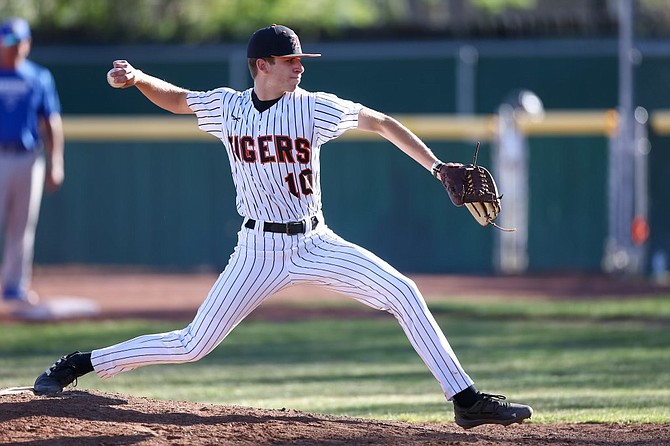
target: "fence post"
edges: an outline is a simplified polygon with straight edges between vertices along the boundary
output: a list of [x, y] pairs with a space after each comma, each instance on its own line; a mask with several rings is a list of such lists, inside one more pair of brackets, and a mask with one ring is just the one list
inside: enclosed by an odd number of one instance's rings
[[527, 138], [519, 125], [521, 119], [541, 119], [544, 115], [544, 108], [542, 102], [536, 94], [527, 90], [514, 90], [498, 108], [498, 124], [493, 153], [493, 166], [500, 191], [504, 191], [503, 210], [499, 216], [499, 224], [504, 227], [516, 228], [515, 232], [498, 232], [495, 240], [493, 268], [496, 272], [507, 274], [524, 273], [528, 267], [528, 230], [529, 210], [528, 145]]

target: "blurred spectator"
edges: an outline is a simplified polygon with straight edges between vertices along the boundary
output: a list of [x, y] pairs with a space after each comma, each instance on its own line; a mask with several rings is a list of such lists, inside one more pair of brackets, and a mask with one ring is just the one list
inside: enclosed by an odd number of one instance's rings
[[4, 248], [1, 273], [2, 295], [5, 302], [17, 307], [37, 304], [38, 295], [30, 289], [34, 248], [34, 240], [45, 180], [47, 191], [56, 191], [64, 180], [63, 156], [64, 140], [60, 110], [60, 103], [53, 76], [48, 70], [27, 59], [31, 49], [31, 32], [28, 23], [23, 18], [9, 18], [0, 25], [0, 232]]

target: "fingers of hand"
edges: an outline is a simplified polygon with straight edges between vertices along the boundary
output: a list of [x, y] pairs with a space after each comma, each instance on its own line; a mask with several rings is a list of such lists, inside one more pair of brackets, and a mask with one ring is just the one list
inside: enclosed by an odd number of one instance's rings
[[499, 202], [488, 202], [483, 204], [486, 210], [486, 214], [489, 216], [491, 221], [492, 221], [496, 218], [500, 211], [500, 207], [498, 203]]
[[108, 82], [111, 86], [115, 88], [120, 88], [134, 85], [135, 73], [126, 69], [122, 68], [112, 68], [107, 74], [107, 78]]
[[122, 88], [134, 85], [135, 73], [134, 68], [125, 60], [115, 60], [113, 63], [113, 68], [108, 71], [107, 76], [107, 80], [110, 85], [115, 88]]
[[500, 212], [501, 210], [500, 200], [498, 199], [496, 199], [492, 204], [494, 208], [496, 217]]
[[469, 203], [466, 203], [465, 206], [480, 225], [485, 226], [489, 224], [494, 221], [497, 217], [500, 211], [500, 207], [498, 203], [494, 202], [473, 202]]
[[122, 88], [127, 81], [126, 77], [126, 73], [120, 68], [111, 68], [107, 73], [106, 79], [109, 85], [114, 88]]
[[483, 203], [477, 202], [473, 202], [471, 203], [466, 203], [465, 205], [466, 207], [475, 219], [480, 225], [485, 226], [489, 224], [489, 220], [487, 216], [485, 207]]
[[47, 191], [52, 192], [58, 190], [64, 181], [64, 172], [62, 168], [53, 168], [48, 170], [46, 177], [46, 185]]

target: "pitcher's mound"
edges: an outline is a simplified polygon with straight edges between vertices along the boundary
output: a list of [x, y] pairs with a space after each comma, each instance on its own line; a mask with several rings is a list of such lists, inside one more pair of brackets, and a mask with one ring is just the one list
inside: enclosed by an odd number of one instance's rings
[[244, 446], [284, 445], [299, 446], [386, 446], [390, 445], [419, 446], [457, 445], [464, 446], [572, 446], [576, 445], [625, 446], [635, 445], [664, 446], [670, 444], [670, 426], [666, 424], [548, 424], [526, 423], [509, 427], [483, 426], [465, 431], [451, 421], [445, 406], [445, 423], [414, 423], [343, 417], [303, 412], [287, 408], [268, 409], [189, 402], [169, 401], [92, 391], [67, 390], [57, 397], [40, 397], [28, 392], [0, 396], [0, 444], [47, 444], [51, 446], [80, 445], [140, 445], [144, 446], [181, 445], [197, 446], [214, 444]]

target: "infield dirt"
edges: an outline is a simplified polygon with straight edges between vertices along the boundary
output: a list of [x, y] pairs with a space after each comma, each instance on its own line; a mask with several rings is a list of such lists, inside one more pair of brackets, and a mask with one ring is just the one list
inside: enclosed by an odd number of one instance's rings
[[[445, 405], [445, 421], [441, 423], [408, 423], [350, 418], [300, 412], [289, 408], [275, 410], [175, 401], [167, 401], [75, 389], [56, 397], [41, 397], [28, 392], [0, 396], [0, 444], [31, 445], [283, 445], [383, 445], [554, 446], [592, 445], [597, 446], [666, 446], [670, 444], [670, 424], [541, 424], [532, 422], [508, 427], [483, 426], [466, 431], [455, 425], [449, 405]], [[180, 275], [66, 268], [36, 270], [34, 285], [43, 296], [81, 296], [96, 301], [102, 310], [95, 318], [139, 317], [179, 319], [190, 318], [217, 277], [213, 274]], [[621, 281], [606, 277], [563, 276], [549, 277], [515, 277], [421, 276], [413, 277], [429, 301], [437, 295], [472, 296], [478, 295], [537, 299], [597, 297], [669, 293], [670, 287], [640, 282]], [[344, 317], [370, 317], [380, 313], [362, 307], [358, 310], [339, 308], [304, 308], [282, 305], [282, 300], [343, 298], [331, 295], [315, 296], [314, 290], [293, 289], [291, 293], [261, 307], [249, 318], [280, 319], [323, 317], [325, 312]], [[12, 323], [11, 317], [0, 309], [0, 323]]]
[[224, 445], [368, 445], [427, 445], [511, 446], [526, 445], [573, 446], [577, 445], [626, 446], [636, 445], [663, 446], [670, 444], [670, 425], [576, 424], [525, 424], [506, 427], [482, 426], [466, 431], [451, 422], [437, 423], [408, 423], [339, 417], [301, 412], [289, 409], [269, 410], [246, 407], [157, 400], [114, 394], [73, 390], [64, 392], [60, 397], [42, 397], [27, 393], [0, 396], [0, 443], [20, 445]]

